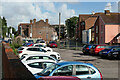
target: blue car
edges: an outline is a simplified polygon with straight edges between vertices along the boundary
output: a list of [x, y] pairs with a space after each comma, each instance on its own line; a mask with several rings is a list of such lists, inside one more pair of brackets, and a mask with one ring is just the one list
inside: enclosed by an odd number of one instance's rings
[[60, 62], [62, 63], [57, 63], [52, 65], [45, 69], [41, 72], [33, 75], [38, 79], [42, 77], [49, 76], [74, 76], [80, 78], [82, 80], [102, 80], [102, 75], [98, 69], [91, 64], [89, 63], [75, 62]]
[[89, 54], [90, 48], [91, 50], [92, 45], [88, 44], [89, 45], [84, 45], [82, 51], [84, 54]]
[[110, 56], [108, 55], [112, 50], [113, 52], [115, 48], [120, 47], [120, 46], [109, 46], [109, 47], [99, 52], [99, 55], [103, 58]]

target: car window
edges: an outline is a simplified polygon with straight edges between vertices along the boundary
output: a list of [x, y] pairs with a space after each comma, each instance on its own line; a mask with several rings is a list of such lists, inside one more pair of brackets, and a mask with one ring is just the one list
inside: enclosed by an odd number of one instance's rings
[[18, 50], [22, 50], [25, 49], [21, 47], [19, 48], [18, 49]]
[[29, 67], [42, 69], [46, 68], [55, 63], [51, 62], [36, 62], [34, 63], [28, 64]]
[[47, 51], [41, 48], [39, 48], [37, 49], [41, 52], [47, 52]]
[[97, 45], [93, 45], [92, 47], [93, 49], [97, 47]]
[[76, 65], [76, 75], [82, 75], [89, 74], [89, 70], [87, 66], [80, 65]]
[[43, 69], [43, 66], [41, 62], [38, 62], [34, 63], [28, 64], [29, 67], [36, 68]]
[[32, 52], [33, 51], [39, 51], [39, 48], [33, 48]]
[[39, 59], [39, 56], [32, 56], [28, 58], [25, 60], [30, 60]]
[[28, 48], [27, 50], [32, 51], [33, 49], [32, 48]]
[[60, 68], [56, 71], [55, 72], [53, 75], [54, 76], [71, 76], [72, 74], [73, 66], [71, 65], [70, 65]]
[[90, 68], [89, 69], [91, 74], [97, 73], [96, 72], [94, 69]]

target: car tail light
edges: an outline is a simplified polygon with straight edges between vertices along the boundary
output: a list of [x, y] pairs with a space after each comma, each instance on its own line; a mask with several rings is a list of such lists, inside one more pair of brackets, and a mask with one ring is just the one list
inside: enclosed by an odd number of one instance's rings
[[101, 72], [98, 70], [100, 74], [101, 80], [103, 80], [103, 78]]
[[22, 51], [19, 51], [19, 53], [22, 53]]
[[85, 48], [88, 49], [90, 48]]

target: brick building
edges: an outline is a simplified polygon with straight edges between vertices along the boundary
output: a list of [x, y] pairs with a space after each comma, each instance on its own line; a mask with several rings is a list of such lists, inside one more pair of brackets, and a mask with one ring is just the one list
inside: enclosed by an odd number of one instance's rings
[[40, 20], [36, 22], [36, 19], [32, 19], [34, 20], [30, 20], [30, 23], [20, 23], [18, 27], [18, 31], [21, 36], [22, 34], [22, 37], [30, 38], [28, 37], [35, 38], [41, 38], [47, 41], [51, 40], [55, 40], [57, 37], [57, 33], [54, 28], [54, 26], [52, 26], [48, 23], [48, 19], [45, 20], [47, 21], [41, 20]]
[[80, 41], [82, 42], [82, 37], [86, 36], [84, 35], [82, 35], [82, 31], [91, 29], [91, 42], [98, 44], [111, 43], [120, 43], [119, 41], [119, 37], [118, 36], [120, 32], [120, 22], [119, 17], [120, 19], [120, 13], [112, 13], [108, 10], [104, 10], [106, 11], [103, 13], [96, 13], [88, 15], [79, 15], [79, 24], [78, 33], [80, 34], [77, 34]]

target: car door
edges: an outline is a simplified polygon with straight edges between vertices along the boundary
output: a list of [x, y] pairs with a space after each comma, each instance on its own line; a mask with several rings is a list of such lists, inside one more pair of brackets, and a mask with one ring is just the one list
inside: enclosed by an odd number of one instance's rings
[[64, 66], [57, 69], [52, 75], [55, 76], [72, 76], [73, 70], [73, 65], [66, 65], [68, 66]]
[[98, 80], [94, 78], [96, 77], [95, 76], [94, 73], [95, 75], [95, 70], [92, 69], [86, 66], [82, 65], [75, 65], [76, 67], [75, 72], [76, 70], [76, 74], [73, 76], [75, 76], [81, 79], [82, 80]]

